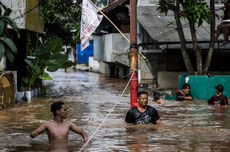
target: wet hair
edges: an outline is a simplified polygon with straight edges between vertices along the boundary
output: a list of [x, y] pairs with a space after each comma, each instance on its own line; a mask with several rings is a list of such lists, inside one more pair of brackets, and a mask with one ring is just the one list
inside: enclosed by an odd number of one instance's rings
[[59, 110], [63, 107], [61, 106], [65, 104], [63, 103], [65, 102], [60, 101], [52, 103], [52, 104], [50, 108], [51, 113], [52, 112], [54, 116], [57, 114], [57, 110]]
[[215, 86], [215, 89], [220, 92], [222, 93], [224, 90], [224, 86], [221, 84], [217, 84], [219, 85]]
[[147, 94], [148, 96], [148, 92], [144, 91], [139, 91], [137, 95], [138, 99], [142, 94]]
[[153, 99], [155, 100], [159, 100], [160, 98], [160, 93], [158, 92], [154, 92], [153, 95]]
[[185, 89], [189, 87], [190, 90], [190, 85], [186, 83], [182, 86], [182, 89]]

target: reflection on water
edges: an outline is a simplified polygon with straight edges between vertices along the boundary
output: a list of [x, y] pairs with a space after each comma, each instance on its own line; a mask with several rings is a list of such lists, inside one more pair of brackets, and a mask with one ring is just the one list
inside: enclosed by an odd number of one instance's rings
[[33, 139], [29, 138], [29, 133], [41, 123], [48, 120], [52, 119], [52, 115], [49, 111], [50, 104], [55, 101], [60, 100], [64, 100], [69, 108], [69, 119], [85, 130], [90, 135], [95, 131], [116, 101], [120, 101], [108, 119], [89, 144], [85, 147], [84, 151], [106, 152], [115, 151], [132, 151], [143, 152], [148, 151], [173, 152], [177, 151], [202, 152], [216, 151], [221, 152], [230, 152], [230, 112], [229, 108], [208, 106], [205, 102], [196, 101], [188, 102], [167, 101], [162, 105], [155, 105], [150, 102], [148, 103], [158, 109], [164, 126], [160, 127], [149, 125], [131, 125], [124, 122], [125, 115], [129, 108], [129, 95], [126, 94], [125, 97], [119, 97], [125, 86], [127, 81], [108, 78], [97, 74], [77, 71], [76, 73], [63, 73], [57, 72], [53, 81], [45, 83], [50, 86], [49, 95], [45, 98], [37, 98], [31, 103], [22, 103], [3, 111], [0, 111], [0, 151], [18, 152], [25, 151], [53, 151], [51, 152], [59, 151], [63, 152], [68, 151], [77, 151], [84, 145], [82, 137], [71, 132], [69, 136], [69, 142], [65, 144], [53, 145], [48, 143], [47, 135], [43, 134]]

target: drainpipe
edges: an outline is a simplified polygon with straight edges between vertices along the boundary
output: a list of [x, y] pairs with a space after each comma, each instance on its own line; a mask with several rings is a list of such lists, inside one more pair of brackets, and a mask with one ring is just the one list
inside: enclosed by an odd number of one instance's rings
[[138, 78], [137, 74], [138, 68], [138, 54], [137, 37], [137, 11], [136, 7], [137, 5], [137, 0], [130, 0], [130, 36], [130, 70], [131, 74], [130, 89], [130, 104], [131, 108], [139, 106], [138, 105], [137, 99], [138, 83]]

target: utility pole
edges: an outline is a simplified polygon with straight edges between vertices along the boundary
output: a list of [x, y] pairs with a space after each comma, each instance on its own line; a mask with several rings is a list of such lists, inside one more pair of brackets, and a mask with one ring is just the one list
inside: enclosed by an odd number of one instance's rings
[[130, 0], [130, 36], [130, 70], [131, 74], [130, 89], [130, 104], [131, 108], [134, 107], [136, 107], [138, 104], [137, 100], [138, 84], [138, 78], [137, 74], [138, 66], [138, 54], [137, 37], [137, 10], [136, 8], [137, 4], [137, 0]]

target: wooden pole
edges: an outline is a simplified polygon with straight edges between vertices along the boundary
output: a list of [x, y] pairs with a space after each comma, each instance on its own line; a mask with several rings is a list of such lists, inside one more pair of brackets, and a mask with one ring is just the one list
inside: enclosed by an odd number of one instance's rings
[[138, 84], [138, 78], [137, 74], [138, 64], [138, 54], [137, 37], [137, 9], [136, 11], [137, 0], [130, 0], [130, 36], [130, 70], [131, 74], [130, 91], [130, 104], [131, 108], [138, 106], [137, 98]]

